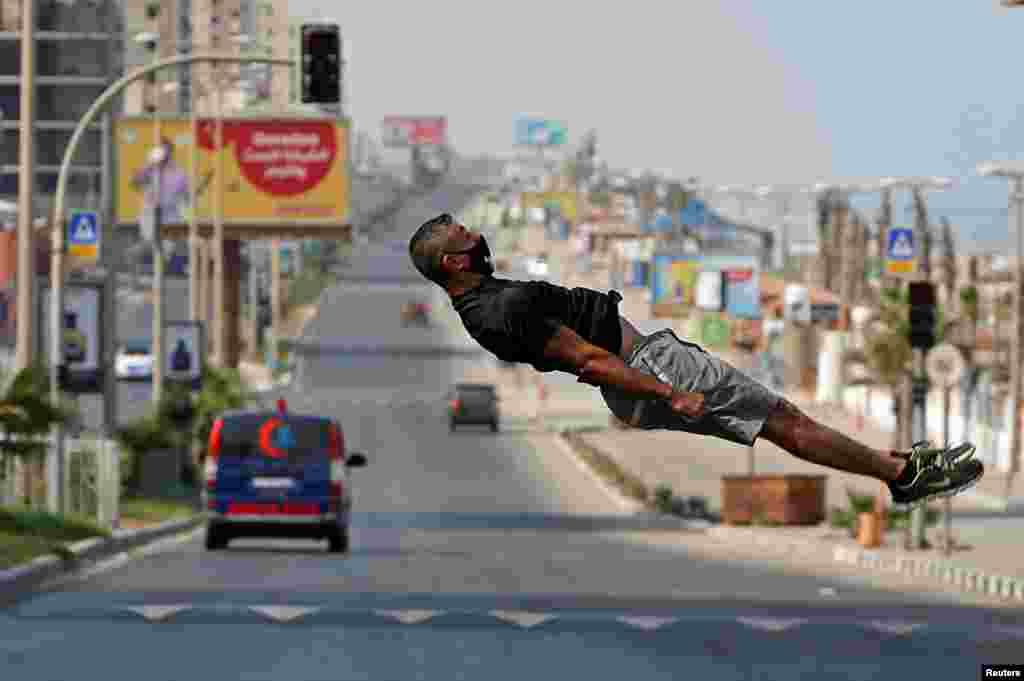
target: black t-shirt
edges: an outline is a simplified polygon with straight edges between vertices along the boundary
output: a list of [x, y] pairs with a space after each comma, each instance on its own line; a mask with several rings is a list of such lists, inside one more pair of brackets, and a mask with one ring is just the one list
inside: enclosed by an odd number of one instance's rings
[[485, 279], [480, 286], [453, 298], [453, 304], [469, 334], [484, 348], [506, 362], [529, 363], [538, 371], [571, 370], [543, 357], [543, 348], [561, 325], [567, 326], [588, 342], [616, 354], [621, 351], [622, 337], [617, 306], [622, 296], [617, 292], [604, 293], [581, 287], [570, 289], [545, 282], [508, 280], [490, 277]]

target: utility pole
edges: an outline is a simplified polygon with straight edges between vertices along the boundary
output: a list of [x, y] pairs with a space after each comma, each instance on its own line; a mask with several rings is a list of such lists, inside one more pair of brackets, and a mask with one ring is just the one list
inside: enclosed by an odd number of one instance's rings
[[159, 113], [154, 108], [154, 122], [155, 166], [151, 178], [153, 189], [153, 229], [152, 233], [153, 275], [154, 282], [152, 324], [151, 332], [153, 340], [152, 401], [154, 405], [159, 405], [163, 396], [164, 370], [163, 316], [164, 290], [164, 258], [162, 236], [162, 207], [161, 203], [163, 168], [168, 159], [170, 152], [161, 144]]
[[223, 90], [222, 83], [218, 82], [215, 94], [216, 101], [215, 126], [216, 167], [214, 173], [214, 234], [211, 242], [213, 261], [213, 272], [212, 283], [213, 287], [212, 354], [214, 366], [226, 367], [227, 354], [225, 345], [226, 329], [225, 318], [224, 243], [225, 239], [223, 219], [224, 176], [223, 129]]
[[21, 38], [20, 42], [21, 62], [19, 132], [19, 165], [17, 253], [16, 278], [16, 369], [20, 370], [28, 367], [33, 361], [33, 330], [36, 312], [33, 306], [34, 272], [34, 237], [33, 233], [35, 160], [35, 141], [33, 131], [35, 123], [35, 90], [34, 86], [35, 66], [35, 0], [21, 0]]
[[280, 333], [282, 327], [282, 303], [281, 276], [281, 259], [280, 254], [281, 246], [280, 239], [271, 239], [270, 269], [271, 332], [270, 337], [271, 366], [276, 368], [280, 352], [279, 347]]
[[201, 245], [198, 227], [199, 133], [195, 76], [193, 75], [193, 86], [190, 90], [190, 127], [191, 131], [190, 166], [190, 206], [188, 245], [189, 249], [189, 289], [190, 319], [194, 322], [203, 319], [201, 291], [202, 279]]
[[[912, 383], [912, 409], [914, 428], [914, 439], [918, 441], [927, 440], [927, 422], [926, 401], [930, 383], [928, 375], [927, 354], [935, 344], [935, 336], [937, 317], [935, 287], [931, 282], [919, 279], [909, 284], [909, 303], [910, 343], [914, 353], [914, 371]], [[920, 504], [911, 513], [910, 532], [908, 549], [925, 549], [925, 524], [927, 504]]]

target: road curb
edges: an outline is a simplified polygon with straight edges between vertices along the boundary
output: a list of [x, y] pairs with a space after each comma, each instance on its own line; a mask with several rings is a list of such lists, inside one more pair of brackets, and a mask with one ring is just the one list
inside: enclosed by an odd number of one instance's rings
[[93, 538], [65, 545], [69, 556], [50, 555], [38, 557], [26, 564], [0, 571], [0, 602], [11, 599], [54, 578], [73, 572], [86, 563], [96, 562], [149, 544], [167, 537], [191, 531], [204, 521], [205, 515], [201, 514], [185, 520], [169, 521], [155, 526], [132, 530], [117, 530], [110, 539]]
[[728, 526], [715, 526], [707, 530], [707, 535], [723, 540], [776, 548], [783, 547], [802, 551], [830, 554], [833, 562], [848, 565], [867, 570], [900, 574], [931, 583], [942, 582], [960, 591], [983, 594], [1009, 600], [1024, 602], [1024, 579], [991, 573], [984, 570], [958, 565], [942, 559], [919, 558], [904, 556], [887, 556], [876, 551], [846, 546], [829, 547], [819, 541], [782, 537], [747, 528]]

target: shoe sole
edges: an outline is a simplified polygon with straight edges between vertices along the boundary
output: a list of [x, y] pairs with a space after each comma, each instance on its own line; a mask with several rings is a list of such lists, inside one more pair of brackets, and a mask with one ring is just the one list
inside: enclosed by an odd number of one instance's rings
[[896, 511], [907, 511], [912, 510], [932, 500], [954, 496], [973, 487], [981, 480], [984, 475], [984, 468], [981, 473], [975, 478], [957, 487], [940, 492], [933, 493], [914, 501], [901, 504], [893, 503], [889, 506]]

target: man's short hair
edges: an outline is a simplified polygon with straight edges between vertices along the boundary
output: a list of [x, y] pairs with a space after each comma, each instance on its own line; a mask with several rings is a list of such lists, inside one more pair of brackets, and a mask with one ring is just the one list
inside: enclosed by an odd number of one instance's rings
[[448, 278], [441, 266], [441, 257], [447, 241], [447, 233], [446, 228], [455, 222], [449, 213], [444, 213], [423, 223], [409, 240], [409, 253], [412, 261], [417, 270], [425, 277], [441, 286], [445, 286]]

